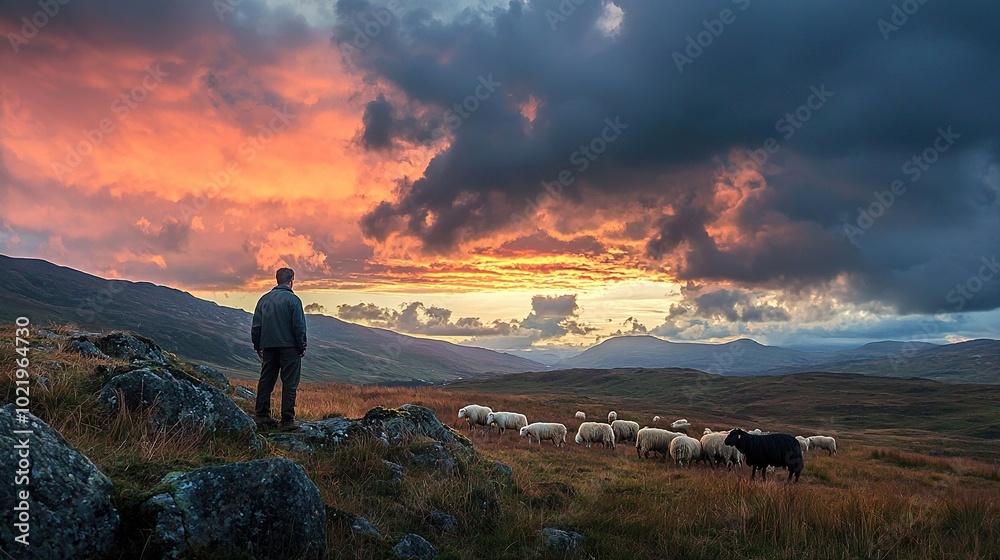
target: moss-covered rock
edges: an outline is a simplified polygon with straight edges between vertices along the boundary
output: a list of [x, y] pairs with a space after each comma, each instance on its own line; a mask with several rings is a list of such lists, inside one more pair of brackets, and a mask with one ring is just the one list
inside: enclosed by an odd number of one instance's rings
[[271, 458], [204, 468], [187, 473], [173, 473], [166, 475], [152, 491], [153, 495], [140, 506], [141, 515], [149, 526], [153, 527], [153, 544], [164, 558], [179, 558], [193, 556], [229, 556], [246, 555], [260, 560], [293, 558], [302, 559], [322, 557], [326, 546], [326, 510], [319, 491], [300, 465], [284, 458]]
[[[112, 483], [86, 456], [71, 448], [58, 432], [30, 413], [24, 415], [23, 424], [13, 405], [0, 406], [0, 446], [3, 450], [3, 457], [0, 461], [0, 507], [5, 513], [5, 522], [0, 525], [0, 549], [15, 558], [84, 558], [105, 556], [115, 546], [120, 519], [112, 500]], [[28, 548], [13, 539], [22, 533], [13, 524], [20, 507], [28, 507]], [[29, 499], [22, 501], [17, 493], [22, 490], [30, 491]], [[21, 459], [31, 463], [27, 469], [21, 469]], [[15, 434], [22, 429], [32, 434]], [[21, 457], [21, 449], [29, 457]]]
[[256, 427], [252, 419], [219, 389], [209, 384], [175, 374], [165, 368], [155, 367], [144, 367], [114, 376], [103, 386], [98, 399], [116, 411], [121, 405], [131, 411], [148, 412], [152, 422], [160, 428], [188, 430], [207, 433], [234, 432], [252, 433]]
[[91, 340], [101, 351], [110, 357], [134, 362], [139, 361], [165, 365], [171, 361], [171, 356], [150, 339], [137, 334], [126, 332], [116, 332]]
[[416, 436], [424, 436], [443, 443], [457, 445], [469, 448], [473, 447], [471, 441], [440, 421], [431, 409], [409, 404], [405, 404], [396, 409], [377, 407], [368, 411], [362, 421], [375, 435], [390, 445], [400, 445], [410, 441]]

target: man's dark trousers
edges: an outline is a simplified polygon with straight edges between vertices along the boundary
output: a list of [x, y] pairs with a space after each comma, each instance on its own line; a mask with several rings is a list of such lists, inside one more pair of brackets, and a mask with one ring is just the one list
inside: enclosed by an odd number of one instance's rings
[[280, 373], [282, 385], [281, 416], [282, 423], [294, 420], [297, 389], [300, 380], [301, 360], [300, 351], [295, 347], [284, 347], [280, 348], [266, 348], [262, 350], [263, 355], [255, 411], [257, 417], [270, 417], [270, 398]]

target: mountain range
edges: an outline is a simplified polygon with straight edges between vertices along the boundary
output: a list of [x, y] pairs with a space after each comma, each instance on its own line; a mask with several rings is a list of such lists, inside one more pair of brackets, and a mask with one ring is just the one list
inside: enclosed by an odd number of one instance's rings
[[890, 377], [920, 377], [943, 381], [991, 383], [1000, 382], [1000, 340], [982, 339], [944, 345], [916, 342], [883, 341], [866, 344], [857, 348], [823, 352], [808, 352], [760, 344], [750, 339], [741, 339], [721, 344], [691, 343], [676, 343], [649, 336], [623, 336], [608, 339], [576, 355], [557, 362], [551, 369], [587, 368], [591, 369], [676, 367], [693, 369], [728, 376], [777, 375], [814, 371], [863, 374]]
[[[728, 376], [775, 375], [825, 371], [896, 377], [920, 377], [949, 382], [1000, 383], [1000, 340], [983, 339], [945, 345], [916, 342], [881, 341], [851, 349], [825, 352], [809, 352], [763, 345], [747, 338], [721, 344], [671, 342], [651, 336], [623, 336], [610, 338], [578, 354], [548, 364], [497, 351], [408, 336], [387, 330], [366, 327], [323, 315], [307, 314], [310, 345], [303, 371], [304, 380], [370, 384], [438, 383], [505, 373], [570, 369], [654, 368], [670, 367], [687, 368]], [[249, 342], [250, 314], [243, 310], [222, 306], [173, 288], [142, 282], [109, 280], [37, 259], [13, 258], [0, 255], [0, 320], [7, 321], [26, 315], [37, 326], [70, 324], [85, 330], [131, 330], [149, 337], [185, 359], [210, 364], [235, 377], [254, 378], [260, 366]]]
[[[69, 324], [81, 329], [102, 330], [131, 330], [155, 340], [166, 349], [185, 359], [210, 364], [235, 377], [254, 378], [259, 373], [259, 363], [248, 338], [252, 315], [243, 310], [222, 306], [173, 288], [142, 282], [104, 279], [42, 260], [0, 256], [0, 320], [11, 322], [18, 316], [27, 316], [35, 327]], [[309, 347], [302, 374], [304, 380], [355, 383], [434, 383], [487, 374], [542, 370], [544, 366], [536, 362], [494, 351], [402, 335], [388, 330], [369, 328], [322, 315], [307, 314]]]

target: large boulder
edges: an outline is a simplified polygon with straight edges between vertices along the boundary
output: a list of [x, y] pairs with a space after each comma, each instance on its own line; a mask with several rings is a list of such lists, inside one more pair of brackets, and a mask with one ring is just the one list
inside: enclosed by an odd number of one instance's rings
[[319, 450], [327, 450], [356, 439], [368, 433], [360, 421], [339, 417], [334, 417], [316, 421], [302, 421], [298, 430], [292, 433], [270, 433], [265, 436], [271, 443], [288, 450], [312, 454]]
[[164, 558], [173, 559], [192, 556], [218, 556], [229, 557], [247, 555], [259, 560], [292, 558], [303, 559], [322, 557], [326, 548], [326, 510], [319, 491], [300, 465], [284, 458], [272, 458], [203, 468], [187, 473], [173, 473], [166, 475], [152, 491], [153, 496], [140, 506], [140, 514], [147, 524], [153, 526], [153, 544]]
[[[13, 558], [77, 558], [104, 557], [115, 545], [120, 521], [118, 513], [112, 502], [112, 484], [86, 456], [71, 448], [58, 432], [30, 413], [19, 414], [13, 405], [0, 406], [0, 443], [4, 456], [0, 463], [0, 508], [4, 512], [4, 523], [0, 524], [0, 550]], [[14, 524], [26, 520], [28, 547], [24, 546], [22, 527]], [[19, 493], [28, 491], [27, 500]], [[14, 433], [27, 430], [30, 434]]]
[[166, 369], [157, 367], [143, 367], [116, 376], [108, 381], [99, 393], [99, 400], [115, 410], [122, 406], [132, 411], [148, 412], [152, 422], [160, 428], [212, 433], [227, 432], [250, 432], [256, 429], [254, 421], [227, 396], [219, 389], [209, 384], [181, 376], [176, 376]]
[[468, 448], [472, 448], [472, 443], [466, 438], [441, 422], [431, 409], [415, 405], [405, 404], [395, 409], [377, 407], [368, 411], [362, 421], [375, 435], [387, 443], [393, 445], [399, 445], [410, 441], [416, 436], [423, 436], [444, 443]]
[[96, 336], [92, 333], [84, 333], [74, 337], [72, 346], [76, 347], [79, 343], [80, 348], [89, 348], [88, 343], [100, 350], [100, 352], [108, 357], [125, 360], [131, 362], [140, 362], [165, 365], [170, 362], [170, 355], [161, 348], [150, 339], [133, 333], [121, 332], [117, 332], [101, 336]]

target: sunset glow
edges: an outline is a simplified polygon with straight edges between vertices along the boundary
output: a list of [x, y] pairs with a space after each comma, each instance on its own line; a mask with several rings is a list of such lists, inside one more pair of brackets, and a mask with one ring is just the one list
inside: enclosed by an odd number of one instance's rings
[[[584, 3], [564, 21], [546, 15], [554, 2], [456, 2], [454, 9], [418, 1], [392, 12], [386, 2], [336, 2], [329, 6], [246, 0], [219, 12], [211, 1], [164, 3], [71, 2], [28, 38], [23, 22], [38, 6], [10, 1], [0, 8], [0, 175], [0, 254], [44, 259], [101, 276], [164, 284], [249, 310], [281, 265], [296, 268], [296, 291], [319, 312], [374, 326], [415, 303], [411, 322], [380, 325], [414, 334], [502, 349], [587, 346], [611, 335], [651, 334], [674, 340], [724, 341], [744, 336], [793, 346], [817, 347], [888, 339], [945, 341], [990, 336], [1000, 330], [1000, 274], [981, 264], [995, 262], [1000, 219], [995, 41], [977, 27], [939, 28], [932, 10], [956, 10], [970, 21], [989, 22], [991, 7], [931, 6], [886, 40], [876, 24], [885, 7], [847, 7], [834, 16], [817, 7], [730, 6], [737, 20], [686, 66], [674, 62], [718, 7], [610, 1]], [[827, 41], [820, 59], [804, 65], [789, 53], [813, 53], [812, 37], [773, 30], [782, 22]], [[919, 64], [903, 65], [929, 35], [941, 46]], [[895, 179], [905, 182], [906, 193], [884, 197]], [[926, 327], [944, 312], [948, 328]], [[427, 17], [403, 17], [423, 7]], [[989, 72], [969, 66], [981, 59]]]

